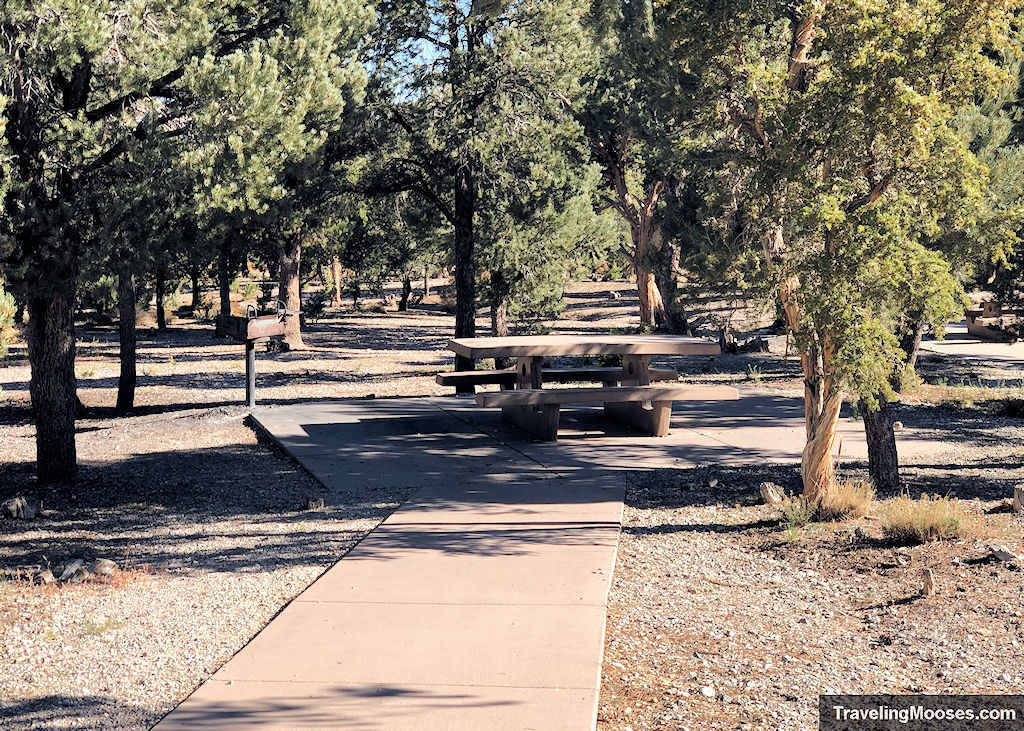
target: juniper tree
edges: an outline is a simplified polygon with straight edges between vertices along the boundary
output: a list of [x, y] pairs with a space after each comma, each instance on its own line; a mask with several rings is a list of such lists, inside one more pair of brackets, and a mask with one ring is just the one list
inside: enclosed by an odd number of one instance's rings
[[555, 318], [562, 312], [564, 284], [570, 273], [580, 268], [583, 261], [606, 257], [622, 239], [621, 228], [611, 214], [595, 214], [599, 176], [597, 166], [586, 164], [586, 152], [581, 145], [575, 149], [555, 151], [556, 140], [545, 140], [531, 156], [528, 146], [519, 146], [516, 163], [517, 174], [507, 177], [480, 197], [486, 204], [480, 214], [478, 230], [482, 264], [488, 273], [485, 295], [490, 307], [492, 336], [508, 336], [512, 322], [527, 322]]
[[599, 4], [596, 15], [602, 61], [597, 67], [588, 98], [579, 116], [586, 129], [594, 159], [600, 164], [604, 174], [603, 204], [619, 214], [629, 231], [629, 244], [622, 247], [636, 276], [641, 322], [647, 326], [663, 325], [674, 331], [685, 330], [685, 313], [678, 311], [675, 292], [677, 252], [671, 250], [676, 243], [665, 237], [664, 225], [670, 204], [678, 205], [690, 202], [688, 196], [672, 196], [673, 188], [685, 186], [687, 136], [693, 133], [687, 126], [690, 116], [680, 102], [688, 95], [693, 75], [666, 57], [664, 39], [656, 33], [655, 10], [648, 0], [607, 0]]
[[[900, 288], [894, 289], [895, 308], [891, 315], [892, 331], [898, 341], [900, 358], [894, 365], [890, 380], [891, 389], [898, 393], [913, 379], [922, 336], [928, 324], [961, 317], [962, 311], [958, 284], [971, 282], [973, 270], [981, 270], [985, 275], [1003, 273], [1019, 246], [1019, 231], [1024, 217], [1024, 146], [1014, 138], [1013, 129], [1019, 114], [1017, 107], [1019, 76], [1015, 74], [990, 97], [961, 107], [951, 121], [951, 127], [962, 139], [984, 169], [984, 186], [978, 195], [948, 202], [951, 210], [960, 205], [969, 209], [958, 215], [948, 215], [938, 224], [937, 232], [920, 240], [924, 246], [910, 262], [912, 269]], [[892, 491], [899, 487], [898, 457], [890, 395], [881, 391], [875, 394], [873, 405], [861, 402], [868, 447], [869, 474], [877, 490]], [[923, 267], [952, 268], [957, 284], [944, 293], [933, 288], [938, 277], [919, 271]]]
[[846, 395], [861, 397], [874, 408], [877, 394], [891, 395], [889, 379], [895, 365], [906, 357], [895, 338], [893, 315], [901, 313], [900, 291], [926, 292], [934, 327], [940, 328], [959, 300], [948, 260], [923, 243], [943, 227], [968, 227], [971, 208], [961, 201], [981, 197], [985, 171], [951, 125], [957, 108], [1004, 82], [1016, 3], [1012, 0], [859, 0], [830, 4], [817, 0], [793, 5], [772, 0], [739, 3], [721, 0], [709, 3], [673, 2], [668, 34], [680, 63], [699, 76], [700, 107], [704, 124], [719, 130], [717, 148], [727, 162], [726, 179], [743, 199], [737, 210], [749, 241], [760, 254], [760, 264], [748, 256], [742, 262], [763, 269], [778, 290], [788, 326], [802, 360], [807, 441], [803, 454], [804, 494], [819, 501], [834, 484], [833, 446], [840, 407]]

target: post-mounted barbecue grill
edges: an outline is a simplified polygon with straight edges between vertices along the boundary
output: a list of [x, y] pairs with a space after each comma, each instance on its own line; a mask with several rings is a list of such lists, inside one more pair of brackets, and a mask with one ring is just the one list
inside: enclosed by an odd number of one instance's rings
[[270, 338], [283, 336], [285, 332], [284, 318], [287, 311], [282, 302], [278, 302], [275, 313], [259, 315], [255, 307], [249, 304], [245, 316], [225, 315], [221, 314], [216, 317], [215, 332], [216, 337], [229, 337], [237, 341], [246, 343], [246, 401], [248, 408], [256, 405], [255, 386], [255, 342], [269, 340]]

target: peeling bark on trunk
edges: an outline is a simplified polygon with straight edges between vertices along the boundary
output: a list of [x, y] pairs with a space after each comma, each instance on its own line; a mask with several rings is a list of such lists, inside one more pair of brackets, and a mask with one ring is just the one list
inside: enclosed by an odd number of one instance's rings
[[335, 256], [332, 260], [331, 272], [332, 278], [332, 294], [331, 307], [341, 308], [342, 304], [342, 265], [339, 257]]
[[622, 247], [635, 272], [640, 308], [641, 323], [649, 326], [662, 325], [666, 319], [665, 305], [655, 279], [654, 270], [656, 249], [660, 244], [660, 231], [655, 219], [658, 203], [664, 188], [664, 180], [654, 182], [645, 199], [641, 200], [631, 193], [627, 184], [628, 150], [630, 143], [629, 135], [613, 132], [596, 147], [602, 160], [606, 178], [615, 192], [614, 198], [608, 201], [629, 225], [632, 248]]
[[647, 264], [636, 264], [636, 271], [637, 287], [640, 304], [640, 319], [642, 324], [653, 327], [665, 323], [665, 311], [664, 304], [656, 283], [653, 270]]
[[42, 484], [74, 481], [77, 471], [75, 438], [76, 396], [76, 379], [74, 370], [75, 348], [73, 321], [74, 290], [70, 290], [43, 296], [29, 296], [27, 303], [29, 318], [27, 334], [29, 359], [31, 367], [30, 394], [36, 427], [37, 479]]
[[[474, 222], [476, 189], [467, 154], [463, 156], [456, 173], [454, 196], [454, 249], [456, 308], [455, 337], [460, 338], [471, 338], [475, 336], [476, 294], [475, 276], [476, 272]], [[474, 364], [472, 359], [456, 355], [454, 368], [458, 371], [473, 369]], [[472, 393], [472, 386], [458, 388], [458, 393]]]
[[[821, 342], [818, 335], [812, 333], [814, 341], [801, 356], [801, 364], [804, 377], [804, 391], [805, 424], [807, 441], [803, 450], [801, 463], [803, 494], [809, 501], [820, 502], [835, 484], [835, 467], [832, 454], [843, 396], [832, 379], [832, 350], [827, 342]], [[781, 282], [779, 290], [783, 313], [788, 329], [795, 334], [801, 333], [800, 311], [794, 296], [799, 284], [795, 277], [787, 277]], [[782, 228], [777, 226], [765, 240], [765, 254], [772, 265], [779, 265], [785, 246]]]
[[[780, 299], [786, 324], [794, 336], [802, 336], [811, 343], [801, 355], [805, 392], [804, 396], [806, 441], [802, 456], [803, 495], [811, 502], [820, 502], [835, 485], [835, 467], [832, 454], [843, 396], [833, 377], [833, 350], [824, 332], [803, 332], [799, 308], [795, 297], [799, 284], [797, 278], [780, 273]], [[794, 28], [786, 83], [791, 93], [798, 94], [805, 90], [812, 46], [816, 28], [816, 21], [824, 6], [823, 2], [816, 2]], [[783, 225], [778, 222], [763, 242], [768, 266], [778, 270], [784, 263], [786, 249]], [[771, 150], [772, 141], [756, 119], [753, 125], [746, 126], [765, 154]], [[737, 42], [737, 49], [742, 54], [742, 47]]]
[[396, 309], [400, 312], [404, 312], [408, 311], [412, 288], [412, 283], [410, 274], [407, 272], [403, 274], [401, 296]]
[[305, 350], [306, 346], [302, 338], [301, 325], [301, 299], [300, 280], [301, 236], [295, 233], [282, 241], [279, 247], [279, 297], [284, 304], [287, 311], [285, 318], [285, 331], [283, 342], [287, 350]]
[[166, 329], [165, 297], [166, 283], [165, 269], [162, 264], [157, 266], [155, 277], [155, 293], [156, 313], [157, 329], [161, 331]]
[[808, 439], [802, 454], [803, 495], [811, 502], [820, 502], [826, 496], [835, 484], [835, 466], [832, 455], [842, 400], [841, 395], [834, 395], [824, 402], [821, 409], [811, 420], [811, 428], [808, 432]]
[[119, 347], [120, 368], [116, 406], [119, 411], [129, 411], [133, 409], [137, 378], [136, 359], [136, 324], [137, 296], [134, 275], [128, 265], [123, 265], [118, 274]]
[[229, 263], [230, 247], [230, 242], [226, 239], [221, 242], [218, 260], [218, 276], [219, 288], [220, 314], [225, 315], [231, 315], [230, 284], [230, 267]]

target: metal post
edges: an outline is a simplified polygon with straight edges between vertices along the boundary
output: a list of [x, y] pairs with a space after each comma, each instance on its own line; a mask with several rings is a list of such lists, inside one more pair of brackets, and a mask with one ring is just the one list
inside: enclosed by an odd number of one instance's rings
[[247, 406], [251, 408], [256, 405], [256, 383], [255, 379], [256, 373], [255, 341], [251, 340], [246, 340], [246, 398]]

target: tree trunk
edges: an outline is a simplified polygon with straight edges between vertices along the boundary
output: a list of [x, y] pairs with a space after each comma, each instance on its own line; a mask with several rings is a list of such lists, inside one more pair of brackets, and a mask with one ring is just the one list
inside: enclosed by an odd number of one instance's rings
[[166, 279], [166, 272], [165, 268], [162, 264], [158, 264], [155, 275], [155, 291], [156, 313], [157, 328], [160, 332], [166, 329], [165, 299]]
[[332, 299], [331, 303], [332, 307], [340, 308], [342, 305], [341, 293], [342, 287], [342, 265], [339, 257], [334, 256], [332, 260], [331, 272], [332, 274]]
[[[812, 332], [813, 342], [800, 356], [804, 380], [805, 427], [807, 440], [802, 454], [801, 467], [804, 498], [816, 503], [823, 501], [835, 484], [835, 467], [832, 454], [843, 397], [842, 392], [831, 379], [833, 350], [824, 334]], [[779, 285], [780, 301], [787, 326], [794, 334], [800, 331], [800, 309], [794, 296], [799, 285], [796, 277], [786, 277]], [[782, 227], [777, 227], [765, 241], [765, 250], [769, 263], [778, 263], [785, 247]]]
[[[926, 324], [922, 315], [917, 315], [914, 319], [909, 329], [903, 334], [900, 345], [901, 349], [907, 354], [907, 369], [911, 372], [915, 371], [920, 352], [920, 348]], [[893, 380], [893, 386], [897, 393], [901, 392], [904, 385], [904, 378], [898, 378]]]
[[36, 425], [37, 480], [43, 484], [73, 481], [77, 472], [75, 434], [76, 379], [74, 370], [75, 346], [73, 319], [74, 290], [72, 285], [71, 290], [44, 296], [30, 296], [26, 302], [29, 315], [28, 332], [28, 351], [31, 368], [30, 394]]
[[429, 271], [426, 265], [424, 267], [424, 299], [430, 296]]
[[200, 272], [198, 267], [192, 267], [189, 272], [191, 281], [192, 299], [190, 309], [194, 312], [199, 310], [201, 306], [200, 277]]
[[[511, 334], [508, 322], [508, 295], [506, 291], [504, 275], [495, 272], [491, 274], [492, 294], [492, 299], [490, 307], [491, 325], [491, 335], [497, 337], [507, 337]], [[495, 358], [495, 368], [500, 369], [506, 369], [511, 367], [513, 361], [509, 358]]]
[[660, 246], [662, 257], [661, 277], [656, 277], [656, 285], [661, 293], [665, 314], [665, 325], [670, 333], [680, 335], [691, 335], [686, 312], [684, 304], [680, 301], [678, 291], [678, 278], [680, 254], [680, 247], [671, 242], [662, 242]]
[[[476, 269], [474, 227], [475, 185], [467, 154], [464, 153], [456, 173], [454, 196], [454, 247], [456, 310], [455, 337], [460, 338], [471, 338], [475, 336], [476, 295], [475, 284]], [[472, 359], [456, 355], [454, 368], [458, 371], [473, 369], [474, 365]], [[459, 388], [459, 393], [472, 392], [473, 386]]]
[[641, 215], [635, 224], [630, 226], [633, 245], [633, 254], [632, 261], [635, 272], [640, 305], [640, 315], [641, 323], [650, 327], [663, 324], [666, 317], [665, 306], [657, 284], [652, 260], [660, 235], [653, 221], [653, 207], [649, 215]]
[[403, 274], [402, 285], [402, 293], [397, 308], [399, 312], [404, 312], [408, 311], [410, 297], [412, 290], [412, 283], [410, 274], [407, 272]]
[[[861, 403], [868, 449], [869, 471], [875, 489], [881, 492], [895, 492], [899, 489], [898, 452], [893, 424], [892, 405], [883, 394], [876, 394], [880, 408], [876, 411], [869, 411], [865, 403]], [[900, 337], [900, 347], [907, 356], [906, 370], [911, 372], [915, 369], [920, 350], [920, 344], [926, 324], [921, 315], [913, 316], [910, 327]], [[890, 380], [891, 386], [896, 393], [902, 392], [906, 380], [907, 372], [895, 369]]]
[[893, 493], [899, 489], [898, 452], [894, 433], [891, 403], [883, 396], [878, 396], [879, 408], [871, 411], [865, 402], [861, 400], [860, 407], [863, 417], [868, 450], [869, 474], [875, 490], [880, 492]]
[[300, 282], [301, 234], [292, 234], [282, 241], [279, 248], [279, 296], [286, 308], [284, 344], [287, 350], [305, 350], [307, 346], [303, 343], [301, 328], [301, 295]]
[[220, 246], [218, 261], [218, 273], [220, 308], [220, 314], [225, 315], [230, 315], [232, 311], [230, 297], [230, 266], [229, 262], [230, 248], [230, 243], [229, 239], [225, 237]]
[[835, 465], [833, 461], [832, 454], [842, 400], [841, 394], [834, 394], [821, 404], [820, 411], [814, 414], [807, 414], [805, 401], [805, 415], [809, 416], [809, 424], [807, 442], [802, 454], [802, 472], [803, 494], [808, 501], [817, 503], [827, 496], [835, 483]]
[[647, 264], [636, 264], [636, 272], [637, 286], [640, 303], [640, 315], [641, 323], [651, 327], [662, 324], [665, 320], [665, 307], [656, 284], [653, 270]]
[[129, 265], [122, 265], [118, 275], [119, 344], [120, 368], [116, 406], [119, 411], [129, 411], [133, 408], [137, 377], [136, 368], [136, 324], [137, 296], [134, 277]]

